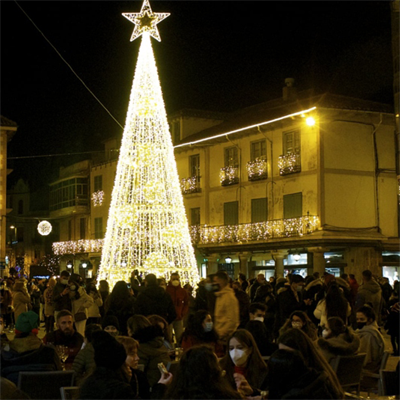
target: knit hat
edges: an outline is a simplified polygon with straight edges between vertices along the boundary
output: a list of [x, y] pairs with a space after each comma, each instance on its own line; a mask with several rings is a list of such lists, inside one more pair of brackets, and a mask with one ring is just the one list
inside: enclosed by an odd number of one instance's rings
[[112, 336], [108, 333], [103, 331], [97, 331], [93, 332], [92, 339], [92, 344], [95, 351], [94, 359], [97, 367], [105, 367], [109, 369], [115, 370], [123, 365], [126, 359], [127, 355], [124, 346], [120, 343]]
[[33, 329], [37, 329], [39, 325], [38, 324], [38, 316], [35, 312], [31, 311], [27, 311], [20, 314], [17, 319], [15, 326], [15, 329], [20, 332], [25, 333], [30, 333]]
[[111, 315], [109, 316], [105, 316], [103, 321], [102, 324], [102, 328], [104, 329], [108, 326], [114, 326], [119, 332], [120, 328], [119, 323], [117, 317]]

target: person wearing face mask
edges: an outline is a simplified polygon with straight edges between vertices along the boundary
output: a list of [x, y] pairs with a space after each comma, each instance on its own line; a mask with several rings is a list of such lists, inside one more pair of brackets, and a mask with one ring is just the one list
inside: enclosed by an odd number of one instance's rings
[[357, 330], [354, 332], [359, 336], [360, 342], [359, 353], [366, 353], [366, 357], [364, 363], [364, 369], [374, 373], [378, 372], [384, 352], [385, 346], [383, 337], [379, 331], [374, 310], [370, 305], [364, 305], [357, 310], [356, 314]]
[[210, 345], [214, 350], [218, 357], [223, 357], [224, 353], [224, 348], [218, 341], [218, 335], [214, 328], [214, 325], [211, 316], [207, 310], [198, 310], [195, 314], [189, 315], [188, 324], [182, 336], [181, 347], [186, 350], [196, 345], [205, 344]]
[[172, 273], [171, 278], [166, 289], [167, 293], [171, 296], [175, 309], [176, 313], [176, 317], [174, 321], [169, 325], [170, 335], [172, 338], [172, 330], [174, 331], [176, 343], [180, 343], [180, 341], [183, 331], [183, 319], [189, 311], [189, 297], [187, 291], [183, 289], [180, 283], [180, 278], [178, 273]]
[[56, 284], [53, 289], [52, 298], [52, 302], [54, 306], [54, 318], [57, 322], [57, 316], [60, 311], [65, 310], [72, 311], [72, 305], [71, 300], [69, 294], [70, 290], [69, 285], [69, 279], [70, 275], [68, 271], [62, 271], [58, 280]]
[[251, 333], [243, 329], [239, 329], [228, 337], [228, 344], [225, 356], [220, 361], [220, 365], [222, 369], [226, 371], [225, 377], [232, 389], [236, 389], [242, 396], [259, 396], [261, 391], [266, 388], [266, 380], [268, 373], [268, 368], [262, 357]]
[[317, 343], [322, 353], [329, 363], [334, 358], [338, 356], [349, 356], [357, 354], [360, 344], [360, 340], [358, 336], [354, 334], [351, 328], [346, 326], [341, 318], [337, 317], [332, 317], [327, 320], [327, 325], [322, 332], [322, 338], [319, 338]]
[[317, 333], [317, 329], [315, 325], [304, 311], [294, 311], [279, 331], [279, 335], [283, 334], [290, 329], [293, 328], [301, 329], [311, 340], [316, 341], [318, 338]]

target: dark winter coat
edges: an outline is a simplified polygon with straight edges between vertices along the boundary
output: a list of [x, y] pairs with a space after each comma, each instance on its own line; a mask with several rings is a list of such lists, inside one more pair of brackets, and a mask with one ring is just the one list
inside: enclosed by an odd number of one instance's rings
[[54, 306], [54, 310], [56, 311], [67, 310], [71, 311], [72, 309], [72, 305], [71, 300], [69, 295], [67, 295], [61, 296], [61, 294], [67, 286], [58, 281], [54, 287], [53, 290], [52, 299]]
[[249, 297], [244, 291], [240, 290], [235, 290], [235, 296], [237, 299], [239, 303], [239, 308], [240, 326], [243, 327], [246, 325], [249, 320], [249, 314], [250, 302]]
[[135, 315], [136, 303], [134, 296], [130, 296], [124, 301], [123, 306], [110, 303], [111, 297], [107, 297], [105, 308], [105, 318], [109, 316], [114, 316], [118, 319], [120, 335], [127, 336], [127, 321], [131, 316]]
[[165, 367], [171, 361], [168, 353], [168, 349], [164, 346], [164, 340], [162, 336], [162, 332], [160, 326], [149, 326], [138, 331], [133, 336], [140, 344], [138, 349], [139, 363], [144, 365], [144, 371], [147, 377], [150, 387], [156, 384], [160, 378], [161, 374], [158, 368], [158, 363], [164, 363]]
[[382, 291], [380, 285], [373, 278], [369, 281], [365, 282], [359, 287], [358, 292], [356, 299], [355, 308], [356, 310], [363, 306], [367, 303], [371, 303], [375, 312], [378, 323], [379, 323], [380, 319], [382, 303]]
[[173, 322], [176, 318], [177, 314], [171, 297], [164, 289], [156, 285], [148, 285], [144, 291], [138, 295], [136, 302], [135, 307], [136, 314], [147, 316], [155, 314], [160, 316], [164, 318], [169, 324]]
[[322, 338], [318, 339], [318, 345], [322, 353], [329, 363], [333, 358], [339, 356], [350, 356], [356, 354], [360, 345], [360, 341], [359, 337], [352, 332], [347, 333], [343, 333], [335, 337], [327, 339]]

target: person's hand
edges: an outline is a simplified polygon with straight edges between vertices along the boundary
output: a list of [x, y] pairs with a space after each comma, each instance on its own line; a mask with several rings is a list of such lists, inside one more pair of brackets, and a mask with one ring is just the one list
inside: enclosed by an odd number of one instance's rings
[[164, 373], [162, 374], [160, 379], [159, 379], [158, 383], [166, 385], [169, 385], [172, 381], [173, 377], [172, 373], [171, 373], [167, 372], [169, 373]]
[[241, 394], [245, 396], [250, 396], [252, 393], [253, 395], [253, 390], [243, 375], [238, 373], [234, 373], [233, 375], [236, 385], [237, 389]]
[[64, 296], [65, 295], [69, 293], [70, 291], [69, 287], [66, 287], [61, 294], [62, 295]]

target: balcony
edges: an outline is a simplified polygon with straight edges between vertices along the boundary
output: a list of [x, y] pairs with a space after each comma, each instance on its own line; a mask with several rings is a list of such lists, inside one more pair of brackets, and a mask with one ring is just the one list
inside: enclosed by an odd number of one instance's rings
[[301, 159], [300, 154], [288, 153], [290, 154], [279, 156], [278, 165], [279, 170], [280, 168], [280, 174], [281, 176], [290, 174], [295, 173], [301, 172]]
[[240, 183], [239, 182], [239, 168], [237, 167], [232, 166], [229, 166], [221, 168], [220, 173], [220, 178], [221, 186], [227, 186]]
[[263, 222], [223, 226], [218, 226], [196, 225], [190, 226], [190, 232], [193, 244], [213, 244], [234, 243], [239, 244], [244, 242], [261, 241], [277, 238], [300, 237], [306, 234], [310, 234], [318, 229], [320, 224], [318, 216], [312, 216], [308, 215], [297, 218], [273, 220]]
[[82, 240], [59, 242], [54, 242], [52, 246], [53, 251], [55, 255], [60, 256], [67, 254], [90, 253], [96, 253], [101, 252], [103, 244], [103, 239], [97, 239], [93, 240]]
[[268, 177], [267, 163], [266, 159], [262, 158], [256, 158], [256, 159], [247, 163], [248, 179], [250, 181], [255, 181], [265, 179], [269, 178]]
[[200, 177], [198, 176], [194, 176], [187, 178], [183, 178], [181, 181], [181, 189], [183, 194], [188, 194], [201, 192], [200, 183]]

